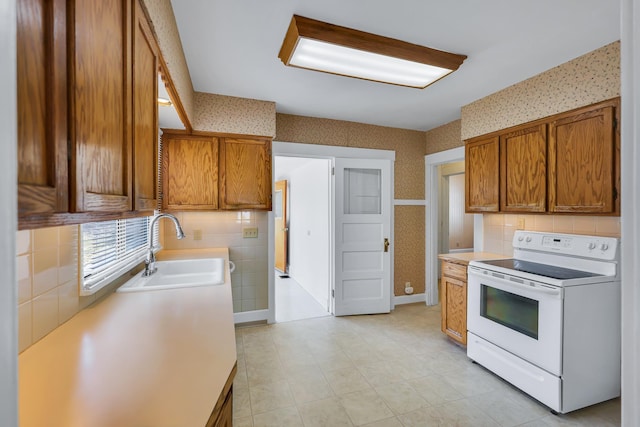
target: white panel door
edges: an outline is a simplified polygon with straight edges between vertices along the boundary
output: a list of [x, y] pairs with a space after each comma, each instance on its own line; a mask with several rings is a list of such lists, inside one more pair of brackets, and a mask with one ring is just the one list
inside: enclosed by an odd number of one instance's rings
[[334, 312], [336, 316], [345, 315], [385, 313], [390, 312], [391, 282], [390, 278], [391, 264], [390, 246], [391, 216], [391, 160], [335, 158], [335, 258]]

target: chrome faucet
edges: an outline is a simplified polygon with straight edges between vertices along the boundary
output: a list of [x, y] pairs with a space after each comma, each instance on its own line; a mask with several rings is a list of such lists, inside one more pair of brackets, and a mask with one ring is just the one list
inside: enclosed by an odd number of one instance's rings
[[183, 239], [185, 235], [180, 225], [178, 219], [174, 215], [166, 213], [162, 213], [155, 216], [151, 221], [149, 227], [149, 247], [147, 257], [145, 261], [145, 269], [142, 275], [144, 277], [148, 277], [155, 273], [158, 270], [155, 266], [156, 259], [153, 251], [154, 249], [154, 232], [153, 232], [155, 223], [161, 218], [168, 218], [172, 220], [176, 228], [177, 239]]

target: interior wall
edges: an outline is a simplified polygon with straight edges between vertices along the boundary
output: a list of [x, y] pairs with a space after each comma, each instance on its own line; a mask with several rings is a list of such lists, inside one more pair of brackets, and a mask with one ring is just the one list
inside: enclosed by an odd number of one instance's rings
[[463, 249], [472, 249], [474, 246], [473, 220], [474, 222], [473, 214], [465, 214], [465, 173], [449, 176], [449, 249], [452, 251]]
[[242, 134], [261, 136], [274, 137], [276, 133], [276, 102], [264, 101], [198, 92], [194, 93], [194, 115], [193, 126], [195, 130], [217, 132], [221, 133]]
[[[462, 138], [465, 139], [506, 128], [593, 103], [620, 96], [620, 42], [614, 42], [547, 71], [462, 107], [461, 112]], [[575, 216], [563, 215], [519, 215], [485, 214], [483, 218], [483, 246], [485, 251], [512, 256], [513, 251], [511, 240], [519, 218], [524, 220], [524, 229], [529, 230], [601, 235], [620, 237], [620, 217]]]
[[[392, 150], [396, 152], [394, 184], [394, 199], [424, 200], [424, 171], [425, 137], [424, 132], [327, 119], [281, 114], [277, 113], [276, 118], [276, 141], [362, 148]], [[424, 206], [416, 205], [396, 205], [394, 214], [395, 246], [394, 268], [395, 296], [404, 295], [404, 282], [411, 282], [415, 293], [424, 293], [425, 273]]]
[[319, 304], [328, 309], [330, 275], [329, 261], [330, 249], [330, 177], [331, 162], [327, 159], [304, 159], [301, 166], [282, 174], [276, 169], [276, 180], [288, 180], [289, 222], [289, 275], [309, 293]]
[[16, 49], [16, 0], [8, 0], [3, 2], [0, 8], [0, 49], [3, 53], [3, 59], [0, 63], [0, 88], [6, 96], [6, 100], [0, 106], [0, 201], [0, 227], [3, 237], [0, 242], [0, 271], [2, 271], [2, 283], [0, 287], [0, 425], [9, 427], [18, 425], [18, 341], [17, 292], [15, 269], [15, 231], [17, 227], [17, 144]]
[[640, 162], [640, 107], [640, 30], [640, 6], [636, 0], [623, 0], [621, 9], [622, 19], [622, 117], [621, 122], [622, 132], [622, 213], [624, 220], [622, 224], [622, 263], [621, 267], [622, 277], [622, 410], [621, 425], [627, 426], [640, 424], [640, 347], [640, 266], [637, 261], [640, 248], [640, 172], [637, 166]]
[[170, 75], [187, 116], [192, 123], [194, 119], [194, 91], [192, 82], [184, 53], [173, 10], [170, 1], [166, 0], [143, 0], [142, 2], [151, 20], [151, 26], [168, 69]]
[[461, 136], [461, 120], [456, 120], [451, 122], [430, 130], [425, 133], [425, 146], [426, 150], [425, 154], [427, 155], [459, 147], [464, 145]]
[[461, 136], [463, 140], [507, 128], [583, 106], [620, 96], [620, 41], [607, 45], [474, 102], [461, 108]]
[[[174, 227], [166, 226], [162, 232], [163, 236], [163, 247], [168, 250], [185, 249], [197, 249], [223, 247], [229, 248], [229, 256], [236, 266], [235, 271], [231, 275], [234, 312], [240, 312], [268, 309], [268, 277], [269, 273], [268, 256], [268, 213], [260, 211], [226, 211], [224, 212], [174, 212], [181, 224], [186, 236], [183, 240], [177, 240]], [[242, 231], [244, 227], [258, 227], [258, 238], [243, 238]], [[201, 233], [201, 239], [195, 240], [196, 229]]]

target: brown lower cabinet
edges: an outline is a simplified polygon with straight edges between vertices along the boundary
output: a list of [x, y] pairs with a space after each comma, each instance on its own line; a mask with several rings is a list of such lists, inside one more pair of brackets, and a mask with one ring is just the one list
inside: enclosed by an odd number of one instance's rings
[[467, 266], [444, 260], [442, 262], [441, 289], [441, 327], [442, 331], [453, 340], [463, 345], [467, 344]]
[[233, 381], [237, 372], [237, 362], [228, 378], [226, 383], [219, 397], [208, 421], [205, 427], [232, 427], [232, 418], [233, 412], [232, 413], [233, 398]]

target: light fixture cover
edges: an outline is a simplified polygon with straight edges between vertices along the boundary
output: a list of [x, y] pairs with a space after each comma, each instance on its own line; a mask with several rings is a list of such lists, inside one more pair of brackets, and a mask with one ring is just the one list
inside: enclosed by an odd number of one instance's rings
[[424, 88], [459, 68], [466, 56], [446, 52], [386, 37], [347, 28], [295, 15], [292, 19], [278, 56], [285, 65], [380, 82], [419, 88]]

